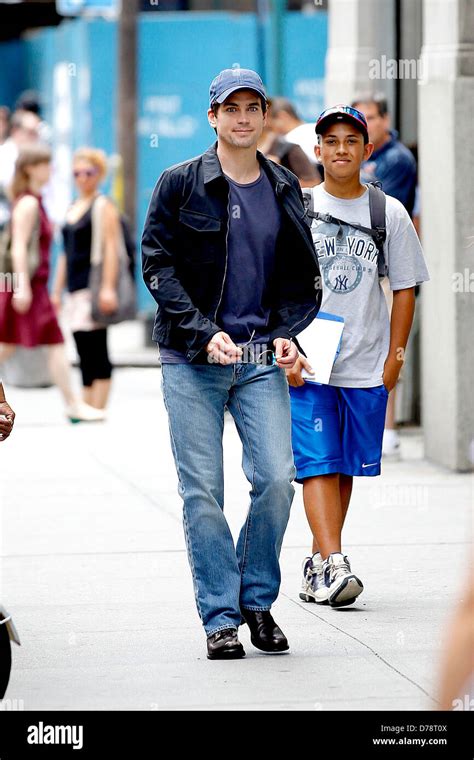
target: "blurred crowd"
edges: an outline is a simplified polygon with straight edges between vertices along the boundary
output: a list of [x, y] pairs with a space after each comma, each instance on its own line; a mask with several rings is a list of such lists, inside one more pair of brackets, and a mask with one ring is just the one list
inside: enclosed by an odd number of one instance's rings
[[[118, 296], [122, 269], [132, 288], [133, 272], [125, 242], [126, 229], [115, 204], [99, 191], [107, 173], [107, 157], [103, 151], [85, 147], [75, 152], [71, 169], [75, 187], [75, 197], [61, 224], [55, 226], [62, 244], [51, 289], [50, 261], [54, 227], [52, 164], [49, 127], [41, 117], [39, 101], [32, 93], [25, 93], [18, 101], [12, 114], [6, 107], [0, 107], [0, 273], [2, 277], [0, 292], [0, 367], [19, 347], [30, 349], [46, 346], [50, 377], [63, 396], [67, 417], [73, 422], [103, 421], [110, 391], [112, 368], [107, 349], [107, 326], [121, 320]], [[82, 395], [74, 392], [70, 366], [58, 317], [63, 308], [63, 315], [75, 341], [82, 377]]]

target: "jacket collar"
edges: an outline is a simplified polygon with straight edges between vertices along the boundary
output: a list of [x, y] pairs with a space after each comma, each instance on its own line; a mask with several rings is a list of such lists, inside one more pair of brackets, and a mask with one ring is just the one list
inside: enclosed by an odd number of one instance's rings
[[[217, 141], [202, 155], [203, 175], [204, 184], [207, 184], [219, 178], [225, 178], [217, 153]], [[291, 186], [290, 182], [278, 165], [268, 160], [261, 152], [257, 150], [257, 158], [278, 194], [282, 191], [284, 186]]]

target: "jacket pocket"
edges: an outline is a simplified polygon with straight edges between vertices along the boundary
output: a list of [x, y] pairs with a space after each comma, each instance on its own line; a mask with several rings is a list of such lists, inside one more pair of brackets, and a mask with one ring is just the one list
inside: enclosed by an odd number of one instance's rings
[[191, 263], [210, 263], [215, 261], [216, 257], [216, 250], [218, 239], [218, 234], [221, 229], [221, 219], [189, 209], [181, 208], [179, 212], [179, 217], [181, 240], [181, 248], [184, 258]]

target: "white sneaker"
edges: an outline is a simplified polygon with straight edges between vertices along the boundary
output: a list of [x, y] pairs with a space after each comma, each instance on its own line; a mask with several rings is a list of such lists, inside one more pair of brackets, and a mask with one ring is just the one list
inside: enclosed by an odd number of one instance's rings
[[363, 590], [363, 585], [359, 578], [352, 573], [348, 558], [341, 553], [335, 553], [329, 555], [323, 563], [325, 583], [328, 587], [328, 601], [331, 607], [338, 607], [348, 605], [353, 603]]
[[394, 429], [389, 429], [385, 428], [383, 436], [382, 449], [382, 456], [389, 459], [396, 460], [400, 458], [400, 439], [398, 431]]
[[105, 411], [91, 406], [82, 401], [77, 401], [69, 406], [66, 410], [66, 415], [72, 423], [85, 422], [96, 422], [105, 420]]
[[311, 557], [306, 557], [302, 562], [303, 578], [299, 598], [306, 602], [314, 602], [320, 604], [327, 604], [329, 590], [325, 584], [322, 558], [320, 553], [316, 553]]

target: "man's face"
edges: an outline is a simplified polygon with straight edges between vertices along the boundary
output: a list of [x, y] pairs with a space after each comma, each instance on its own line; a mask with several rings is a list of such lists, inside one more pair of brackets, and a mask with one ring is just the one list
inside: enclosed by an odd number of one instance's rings
[[249, 148], [257, 144], [266, 122], [266, 116], [263, 112], [260, 96], [251, 90], [239, 90], [230, 95], [219, 107], [216, 116], [210, 108], [208, 114], [209, 124], [216, 128], [218, 139], [235, 147]]
[[369, 139], [375, 146], [383, 144], [386, 138], [390, 128], [390, 120], [388, 114], [384, 116], [379, 116], [378, 108], [375, 103], [360, 103], [355, 105], [356, 109], [363, 113], [366, 118], [368, 127]]
[[374, 148], [372, 142], [365, 145], [362, 133], [350, 123], [337, 122], [328, 127], [324, 133], [319, 139], [319, 143], [315, 148], [316, 157], [321, 159], [326, 174], [338, 180], [348, 180], [359, 174], [361, 163], [369, 158]]

